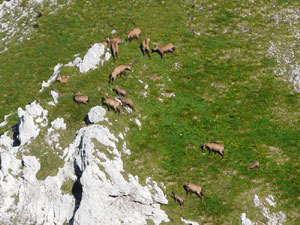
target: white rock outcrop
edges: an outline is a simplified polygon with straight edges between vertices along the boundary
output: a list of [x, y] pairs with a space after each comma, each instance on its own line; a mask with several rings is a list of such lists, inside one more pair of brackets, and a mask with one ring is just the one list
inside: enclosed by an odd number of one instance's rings
[[101, 121], [107, 120], [107, 118], [105, 118], [106, 110], [101, 106], [96, 106], [91, 108], [88, 114], [88, 118], [90, 123], [97, 123]]
[[186, 224], [191, 225], [199, 225], [199, 223], [193, 221], [187, 220], [181, 217], [181, 221]]
[[87, 73], [90, 69], [94, 70], [98, 68], [98, 67], [100, 63], [102, 67], [103, 66], [105, 61], [107, 61], [110, 59], [111, 55], [108, 50], [106, 52], [105, 46], [99, 43], [94, 43], [91, 47], [86, 54], [83, 59], [77, 56], [77, 54], [75, 55], [76, 57], [73, 62], [68, 62], [70, 63], [65, 64], [65, 66], [72, 67], [78, 67], [79, 71], [82, 73]]
[[20, 143], [20, 145], [23, 145], [29, 143], [31, 138], [36, 138], [38, 135], [40, 131], [40, 126], [45, 127], [48, 123], [47, 117], [48, 111], [43, 109], [35, 100], [34, 102], [30, 104], [25, 106], [25, 112], [22, 108], [18, 108], [18, 115], [20, 119], [20, 123], [19, 124], [16, 132], [18, 132], [19, 133], [17, 137]]
[[61, 149], [59, 140], [60, 134], [57, 132], [55, 131], [62, 130], [66, 130], [66, 125], [63, 118], [58, 118], [51, 122], [51, 126], [47, 131], [46, 141], [51, 147], [55, 142], [55, 146], [53, 146], [54, 148], [62, 150]]
[[[254, 199], [255, 208], [256, 207], [261, 208], [262, 214], [266, 221], [266, 223], [264, 223], [260, 221], [256, 223], [257, 222], [252, 222], [251, 220], [246, 217], [246, 213], [242, 213], [241, 216], [241, 224], [244, 225], [254, 225], [258, 224], [275, 225], [283, 225], [286, 221], [286, 215], [281, 211], [272, 213], [269, 208], [268, 208], [264, 202], [260, 201], [259, 197], [255, 194]], [[276, 208], [276, 204], [272, 195], [268, 195], [265, 200], [271, 206], [275, 208]]]
[[[34, 102], [26, 106], [26, 110], [19, 109], [20, 122], [19, 129], [20, 146], [13, 147], [13, 141], [6, 133], [0, 137], [0, 224], [25, 224], [48, 225], [69, 223], [74, 225], [97, 224], [109, 225], [128, 224], [141, 225], [147, 224], [147, 220], [151, 220], [156, 224], [169, 221], [167, 214], [160, 208], [160, 204], [167, 204], [168, 200], [156, 182], [148, 178], [146, 186], [141, 185], [137, 176], [124, 175], [123, 162], [121, 158], [121, 153], [117, 148], [118, 139], [111, 133], [107, 127], [100, 125], [91, 125], [82, 128], [78, 131], [75, 139], [63, 152], [62, 158], [65, 166], [59, 168], [56, 176], [49, 176], [44, 180], [38, 180], [36, 176], [41, 168], [39, 159], [34, 156], [27, 155], [19, 159], [16, 155], [26, 149], [30, 154], [27, 144], [33, 141], [39, 135], [42, 128], [48, 124], [47, 113], [38, 103]], [[61, 117], [51, 122], [51, 126], [48, 130], [49, 137], [59, 129], [66, 129], [66, 125]], [[61, 189], [63, 184], [68, 181], [74, 182], [73, 195], [63, 193]], [[104, 111], [101, 109], [97, 119], [104, 120]], [[124, 134], [128, 131], [126, 127]]]
[[[54, 7], [57, 11], [58, 9], [70, 4], [72, 0], [64, 0], [60, 1], [56, 0], [28, 0], [25, 5], [23, 0], [5, 0], [1, 1], [0, 8], [0, 35], [1, 39], [0, 46], [0, 54], [8, 50], [7, 45], [13, 40], [22, 41], [25, 39], [30, 39], [30, 35], [34, 30], [33, 25], [37, 23], [37, 17], [39, 14], [36, 8], [39, 8], [45, 12], [49, 8]], [[45, 2], [48, 8], [44, 7]]]
[[0, 127], [3, 127], [7, 125], [7, 121], [8, 117], [12, 114], [7, 114], [9, 115], [5, 115], [4, 118], [3, 122], [0, 123]]
[[256, 225], [256, 223], [251, 221], [251, 220], [246, 217], [246, 213], [242, 213], [241, 216], [241, 224], [244, 225]]
[[37, 158], [33, 156], [24, 156], [22, 160], [18, 159], [13, 152], [13, 149], [0, 149], [0, 159], [1, 163], [0, 178], [0, 199], [1, 203], [0, 208], [0, 223], [8, 225], [25, 224], [49, 225], [58, 224], [62, 224], [66, 221], [70, 220], [73, 214], [73, 207], [75, 203], [73, 196], [62, 193], [61, 188], [66, 176], [75, 178], [72, 172], [73, 168], [71, 164], [65, 164], [64, 168], [60, 169], [58, 173], [55, 177], [48, 177], [43, 181], [37, 180], [36, 175], [40, 168], [40, 164]]
[[52, 90], [51, 91], [50, 93], [53, 100], [53, 101], [48, 102], [49, 105], [53, 105], [54, 106], [58, 103], [58, 99], [59, 95], [58, 93]]
[[135, 122], [138, 126], [140, 130], [142, 125], [141, 122], [137, 119], [135, 119]]
[[[109, 53], [106, 57], [105, 53], [105, 49], [104, 45], [96, 43], [89, 49], [87, 53], [84, 57], [82, 61], [79, 62], [77, 66], [78, 66], [80, 72], [82, 73], [86, 73], [90, 70], [92, 69], [93, 70], [97, 69], [99, 64], [103, 65], [104, 63], [104, 61], [108, 61], [110, 57], [110, 55]], [[101, 59], [101, 57], [105, 57], [105, 59]]]
[[54, 71], [51, 77], [49, 78], [47, 82], [43, 81], [42, 84], [42, 88], [41, 86], [40, 92], [42, 92], [45, 88], [50, 86], [51, 84], [52, 83], [56, 81], [58, 76], [60, 72], [60, 70], [62, 66], [63, 65], [59, 63], [54, 67]]
[[[163, 221], [169, 221], [168, 216], [160, 208], [159, 203], [155, 200], [159, 198], [161, 202], [166, 204], [167, 200], [164, 195], [153, 197], [150, 191], [154, 191], [156, 195], [161, 195], [162, 192], [159, 187], [151, 188], [139, 184], [138, 178], [129, 174], [127, 181], [122, 172], [124, 172], [123, 165], [121, 158], [121, 154], [116, 147], [118, 140], [106, 127], [99, 125], [90, 125], [79, 130], [75, 140], [65, 151], [65, 160], [75, 160], [74, 162], [78, 177], [82, 186], [82, 197], [74, 216], [73, 221], [73, 225], [96, 224], [103, 224], [107, 225], [112, 224], [116, 225], [121, 224], [146, 224], [146, 220], [151, 219], [155, 224], [159, 224]], [[100, 151], [94, 146], [95, 141], [107, 148], [107, 152]], [[106, 156], [108, 151], [111, 157]], [[100, 168], [104, 168], [102, 171]]]

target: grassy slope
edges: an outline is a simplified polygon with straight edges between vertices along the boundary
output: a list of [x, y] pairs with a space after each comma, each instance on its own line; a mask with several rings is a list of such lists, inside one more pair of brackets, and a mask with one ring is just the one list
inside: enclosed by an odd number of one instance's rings
[[[126, 161], [126, 166], [130, 172], [141, 176], [143, 181], [148, 175], [167, 184], [168, 195], [174, 190], [183, 195], [182, 184], [187, 180], [204, 186], [205, 202], [202, 203], [194, 196], [188, 198], [183, 209], [173, 202], [169, 195], [170, 204], [164, 208], [173, 220], [172, 224], [179, 224], [180, 216], [203, 223], [224, 224], [239, 224], [241, 212], [246, 212], [251, 219], [265, 221], [254, 208], [252, 200], [256, 192], [261, 198], [272, 193], [280, 204], [277, 210], [283, 210], [289, 217], [289, 224], [296, 224], [299, 219], [299, 151], [299, 95], [292, 92], [292, 86], [274, 77], [272, 70], [275, 64], [266, 54], [272, 34], [285, 35], [272, 28], [272, 22], [267, 16], [275, 10], [270, 6], [276, 4], [277, 9], [286, 7], [286, 3], [261, 1], [255, 5], [238, 1], [227, 2], [206, 0], [200, 4], [183, 1], [169, 2], [154, 1], [150, 2], [138, 1], [80, 2], [60, 11], [57, 15], [46, 15], [39, 19], [40, 27], [32, 39], [17, 46], [11, 46], [9, 51], [0, 55], [1, 74], [0, 93], [0, 118], [37, 98], [43, 103], [50, 100], [48, 88], [43, 94], [37, 94], [43, 80], [47, 80], [57, 62], [66, 63], [73, 60], [73, 55], [79, 52], [82, 57], [86, 52], [90, 42], [103, 41], [112, 29], [117, 29], [117, 34], [124, 38], [127, 31], [135, 27], [141, 27], [144, 37], [149, 36], [153, 42], [161, 44], [172, 41], [178, 47], [174, 55], [168, 54], [162, 62], [157, 54], [152, 54], [152, 60], [142, 57], [138, 48], [139, 42], [123, 43], [120, 47], [120, 56], [116, 64], [135, 63], [134, 71], [125, 78], [121, 78], [117, 83], [129, 91], [139, 113], [145, 116], [142, 120], [143, 127], [141, 131], [129, 119], [133, 117], [124, 113], [120, 116], [109, 113], [110, 120], [119, 118], [114, 130], [127, 126], [131, 128], [129, 135], [129, 147], [133, 153]], [[73, 140], [76, 130], [83, 125], [83, 119], [90, 107], [98, 104], [105, 91], [109, 91], [108, 82], [108, 75], [116, 65], [111, 61], [102, 68], [83, 75], [73, 68], [63, 69], [62, 75], [68, 74], [72, 76], [69, 84], [65, 85], [56, 83], [51, 87], [61, 94], [57, 108], [48, 107], [50, 121], [58, 117], [64, 117], [69, 129], [65, 133], [65, 146]], [[57, 160], [54, 165], [55, 154], [43, 155], [50, 150], [36, 144], [32, 146], [34, 154], [41, 158], [42, 166], [39, 178], [56, 173], [61, 161]], [[218, 140], [226, 145], [225, 160], [221, 160], [219, 156], [200, 151], [200, 146], [203, 142]], [[91, 101], [89, 107], [77, 106], [71, 101], [72, 94], [77, 91], [90, 95]], [[261, 169], [247, 173], [244, 168], [252, 161], [258, 159], [261, 163]], [[149, 84], [149, 97], [145, 99], [142, 95], [143, 89], [137, 78]], [[166, 92], [174, 92], [177, 98], [162, 98], [159, 89], [163, 86]], [[10, 126], [18, 121], [15, 114], [9, 119]], [[251, 32], [245, 33], [241, 32], [242, 27], [250, 28]], [[179, 70], [174, 69], [175, 63], [179, 63]], [[192, 31], [201, 32], [200, 36], [195, 35]], [[252, 16], [242, 17], [251, 11]], [[157, 101], [160, 96], [165, 102]], [[128, 10], [134, 7], [139, 11]]]

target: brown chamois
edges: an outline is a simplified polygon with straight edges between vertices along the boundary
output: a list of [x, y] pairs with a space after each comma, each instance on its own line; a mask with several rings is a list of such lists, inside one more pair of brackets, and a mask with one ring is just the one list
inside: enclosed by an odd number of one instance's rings
[[57, 81], [59, 81], [61, 83], [68, 83], [69, 77], [68, 75], [67, 75], [63, 77], [59, 76], [57, 77]]
[[106, 40], [107, 43], [115, 43], [119, 44], [123, 42], [123, 40], [119, 37], [108, 37]]
[[183, 189], [184, 188], [186, 192], [186, 195], [187, 197], [189, 192], [191, 196], [193, 192], [194, 193], [201, 199], [202, 202], [203, 200], [203, 195], [204, 197], [202, 190], [202, 188], [200, 186], [193, 184], [189, 182], [187, 182], [183, 185]]
[[[105, 92], [105, 96], [106, 97], [102, 98], [102, 103], [106, 105], [107, 105], [108, 109], [109, 112], [111, 108], [112, 109], [114, 110], [114, 111], [119, 113], [120, 115], [120, 110], [119, 105], [120, 107], [120, 102], [118, 102], [118, 101], [114, 99], [109, 97], [107, 92], [106, 94]], [[104, 101], [105, 99], [105, 103]]]
[[119, 47], [118, 49], [118, 43], [116, 42], [112, 42], [111, 47], [111, 51], [115, 62], [116, 57], [118, 57], [118, 51]]
[[112, 81], [112, 83], [116, 80], [117, 76], [118, 76], [122, 74], [126, 74], [126, 70], [132, 71], [130, 70], [132, 70], [132, 66], [122, 65], [118, 66], [112, 71], [112, 72], [110, 76], [110, 78], [109, 85]]
[[171, 52], [172, 53], [174, 52], [176, 48], [175, 47], [172, 43], [169, 43], [163, 46], [155, 46], [153, 50], [152, 48], [152, 52], [158, 52], [160, 54], [161, 58], [162, 59], [163, 59], [163, 55], [167, 52]]
[[139, 38], [141, 34], [141, 30], [139, 28], [135, 28], [134, 30], [128, 32], [128, 33], [127, 37], [129, 41], [133, 40], [134, 38], [139, 39]]
[[183, 197], [179, 195], [173, 191], [172, 190], [173, 197], [176, 203], [177, 200], [181, 207], [185, 206], [184, 205], [184, 201]]
[[134, 104], [133, 106], [133, 102], [130, 98], [124, 97], [120, 97], [122, 96], [118, 97], [118, 99], [120, 99], [123, 105], [125, 105], [129, 107], [134, 111], [135, 111]]
[[105, 49], [107, 48], [107, 44], [109, 44], [105, 41], [99, 43], [103, 45]]
[[255, 168], [260, 168], [260, 165], [258, 161], [256, 161], [252, 162], [247, 168], [247, 171], [251, 170]]
[[128, 96], [127, 93], [128, 92], [124, 89], [120, 88], [117, 86], [116, 87], [114, 90], [119, 96], [124, 96], [124, 97]]
[[87, 104], [88, 104], [89, 100], [88, 96], [84, 95], [83, 95], [79, 92], [77, 92], [74, 96], [74, 101], [77, 102], [78, 106], [80, 103]]
[[150, 38], [147, 38], [142, 42], [140, 47], [143, 54], [145, 57], [145, 53], [147, 53], [148, 56], [151, 60], [150, 49]]
[[[104, 50], [105, 49], [107, 48], [107, 44], [109, 44], [105, 41], [97, 43], [100, 44], [104, 46]], [[90, 44], [90, 48], [91, 48], [95, 45], [93, 44], [98, 44], [96, 43], [90, 42], [89, 46]]]
[[203, 144], [201, 147], [203, 151], [206, 147], [209, 151], [209, 156], [211, 152], [211, 151], [215, 153], [217, 153], [221, 155], [224, 160], [224, 145], [216, 142], [213, 142], [209, 143]]

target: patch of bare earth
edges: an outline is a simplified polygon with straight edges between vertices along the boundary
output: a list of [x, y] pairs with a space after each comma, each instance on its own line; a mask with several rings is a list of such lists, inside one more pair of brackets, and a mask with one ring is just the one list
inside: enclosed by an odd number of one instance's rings
[[271, 158], [275, 163], [279, 165], [283, 165], [291, 159], [280, 149], [280, 148], [272, 146], [262, 145], [263, 148], [267, 149], [266, 157], [269, 158]]

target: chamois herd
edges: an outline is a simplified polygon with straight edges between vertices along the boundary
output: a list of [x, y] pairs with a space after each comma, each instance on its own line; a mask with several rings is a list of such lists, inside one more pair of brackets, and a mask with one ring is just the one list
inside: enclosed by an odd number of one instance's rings
[[[120, 113], [120, 106], [126, 106], [130, 108], [135, 112], [135, 108], [132, 100], [129, 98], [126, 90], [117, 86], [114, 90], [119, 97], [117, 99], [109, 97], [108, 93], [105, 93], [105, 95], [102, 99], [102, 103], [107, 106], [109, 112], [111, 109], [117, 113]], [[151, 52], [152, 52], [157, 52], [163, 60], [163, 55], [168, 52], [174, 53], [176, 47], [171, 43], [161, 46], [155, 46], [151, 51], [150, 46], [150, 38], [146, 38], [140, 45], [141, 50], [144, 56], [146, 53], [151, 60]], [[122, 38], [116, 36], [114, 37], [110, 37], [106, 38], [106, 41], [100, 42], [106, 49], [110, 43], [110, 49], [115, 62], [119, 54], [119, 44], [124, 42]], [[126, 71], [132, 71], [133, 65], [120, 65], [116, 66], [109, 76], [109, 86], [115, 82], [117, 78], [123, 76], [121, 75], [126, 75]], [[127, 36], [127, 40], [130, 42], [135, 39], [139, 40], [142, 32], [140, 28], [136, 28], [128, 32]], [[74, 101], [79, 105], [80, 103], [84, 104], [88, 104], [89, 101], [88, 96], [80, 94], [79, 92], [74, 95]], [[67, 83], [69, 79], [68, 75], [64, 77], [59, 76], [56, 80], [62, 83]]]
[[[109, 96], [107, 91], [102, 99], [102, 103], [107, 106], [107, 107], [110, 112], [110, 108], [117, 113], [120, 113], [120, 106], [127, 106], [135, 112], [135, 108], [132, 100], [129, 98], [126, 90], [116, 86], [113, 90], [119, 97], [116, 99]], [[154, 46], [151, 52], [150, 48], [150, 38], [146, 38], [140, 45], [140, 48], [143, 54], [143, 56], [148, 55], [149, 59], [151, 59], [151, 53], [156, 52], [160, 55], [162, 61], [164, 54], [168, 52], [173, 53], [176, 49], [172, 42], [162, 46]], [[119, 54], [119, 44], [123, 43], [123, 40], [119, 37], [108, 37], [105, 42], [100, 42], [106, 49], [108, 44], [110, 44], [110, 49], [113, 57], [115, 61]], [[112, 72], [109, 77], [109, 86], [114, 83], [118, 77], [122, 75], [126, 75], [126, 71], [132, 71], [133, 67], [132, 65], [118, 65]], [[190, 196], [194, 192], [203, 202], [204, 196], [202, 187], [197, 185], [190, 182], [186, 182], [183, 187], [186, 192], [186, 198], [190, 192]], [[224, 160], [224, 145], [216, 142], [202, 144], [201, 149], [203, 150], [207, 149], [209, 153], [213, 152], [219, 154]], [[82, 95], [79, 91], [74, 96], [74, 101], [79, 104], [88, 104], [90, 98], [86, 95]], [[141, 33], [141, 29], [137, 28], [127, 33], [127, 40], [130, 42], [135, 39], [139, 40]], [[180, 195], [172, 191], [173, 199], [178, 202], [181, 207], [185, 206], [184, 205], [184, 198]], [[259, 168], [260, 165], [258, 161], [253, 161], [246, 169], [247, 171], [251, 170], [255, 168]], [[59, 76], [56, 80], [62, 83], [67, 83], [69, 79], [68, 75], [64, 77]]]

